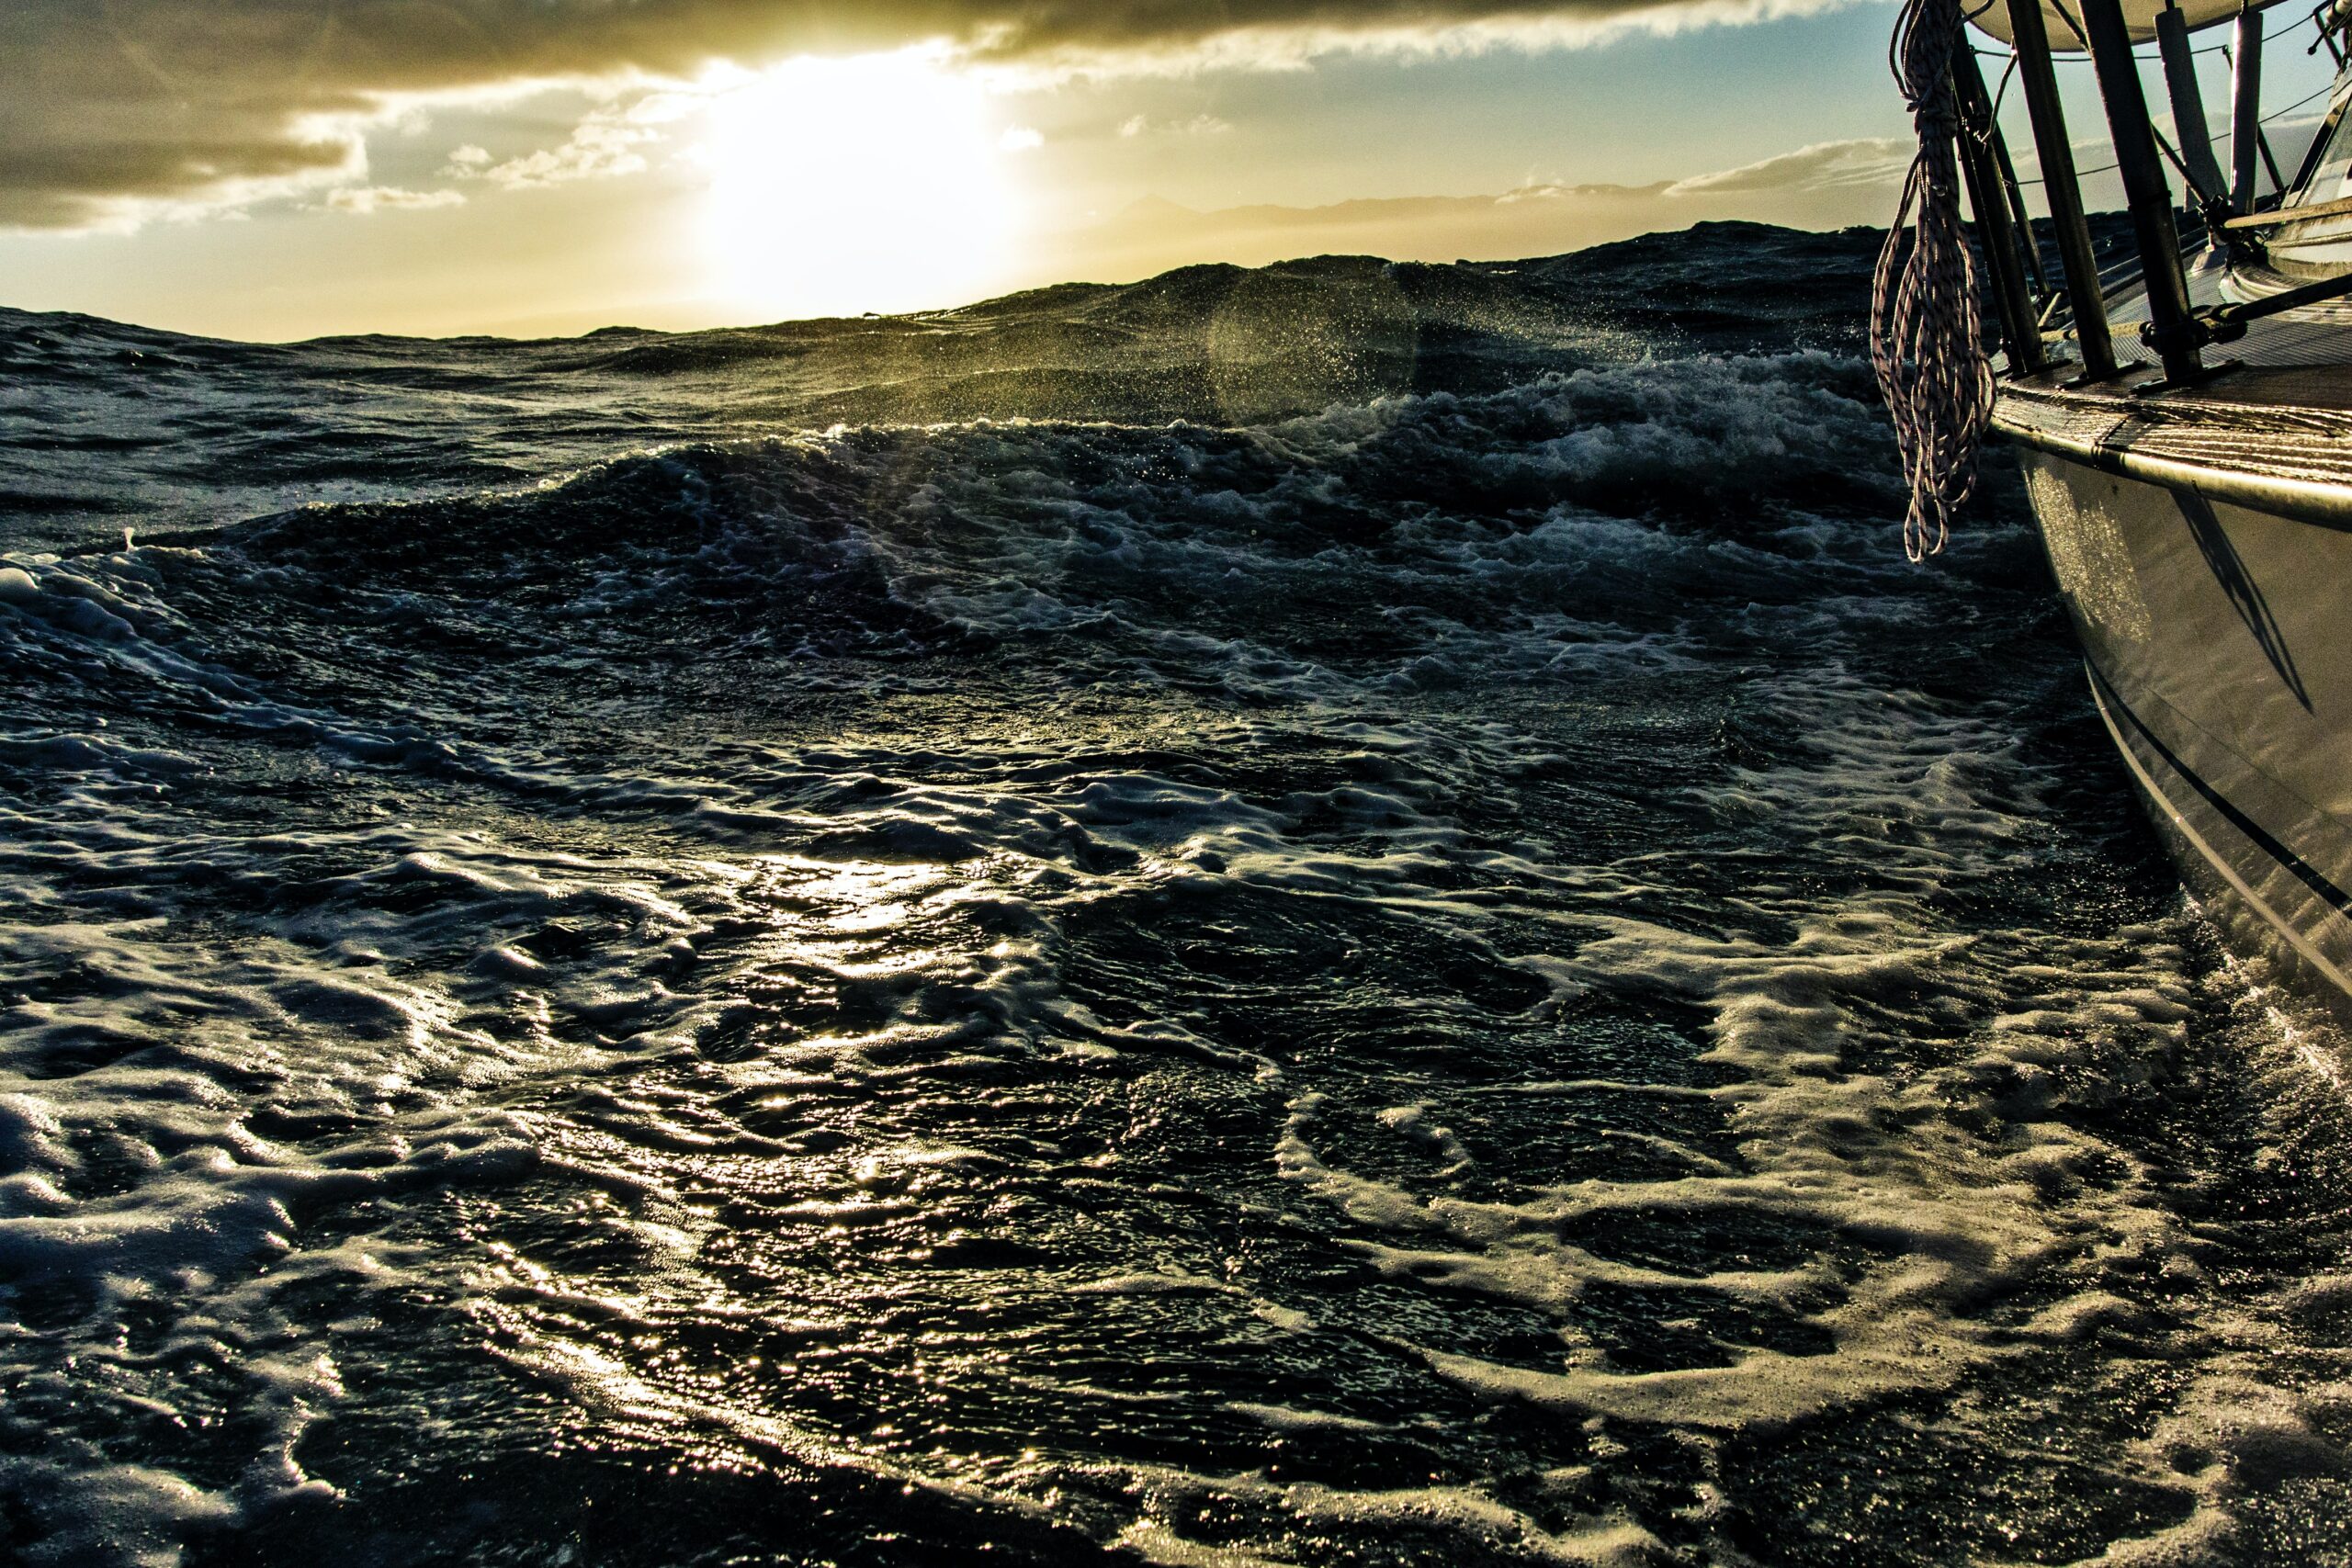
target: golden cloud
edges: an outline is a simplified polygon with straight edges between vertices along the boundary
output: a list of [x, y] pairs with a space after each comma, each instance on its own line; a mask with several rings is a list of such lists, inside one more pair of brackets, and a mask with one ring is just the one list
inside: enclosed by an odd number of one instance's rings
[[513, 89], [534, 83], [689, 78], [720, 61], [752, 66], [797, 53], [847, 53], [937, 42], [976, 65], [1028, 72], [1152, 70], [1292, 62], [1334, 49], [1439, 50], [1586, 41], [1629, 27], [1663, 30], [1822, 8], [1840, 0], [15, 0], [0, 52], [0, 227], [81, 228], [158, 203], [216, 203], [347, 178], [364, 170], [363, 131], [405, 101]]

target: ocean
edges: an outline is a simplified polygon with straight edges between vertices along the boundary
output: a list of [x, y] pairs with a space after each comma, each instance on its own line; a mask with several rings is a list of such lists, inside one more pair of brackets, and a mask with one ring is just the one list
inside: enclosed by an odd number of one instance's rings
[[1998, 452], [1949, 553], [1905, 562], [1901, 476], [1860, 345], [1875, 236], [1713, 225], [1543, 261], [1421, 266], [1345, 257], [1048, 289], [956, 311], [685, 334], [239, 345], [68, 316], [0, 312], [0, 1554], [32, 1564], [1997, 1564], [2352, 1562], [2352, 1147], [2336, 1035], [2228, 955], [2164, 858], [2094, 712], [2009, 457]]

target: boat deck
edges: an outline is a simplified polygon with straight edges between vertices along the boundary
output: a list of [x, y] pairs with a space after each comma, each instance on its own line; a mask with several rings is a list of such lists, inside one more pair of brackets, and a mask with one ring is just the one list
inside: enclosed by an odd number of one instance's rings
[[[2234, 359], [2252, 370], [2352, 366], [2352, 298], [2307, 307], [2248, 323], [2245, 337], [2205, 351], [2209, 365]], [[2300, 280], [2262, 267], [2226, 267], [2209, 251], [2186, 267], [2190, 303], [2196, 310], [2259, 299], [2299, 285]], [[2145, 295], [2136, 282], [2107, 301], [2117, 360], [2154, 365], [2155, 355], [2139, 339], [2140, 327], [2148, 320]], [[2327, 397], [2352, 407], [2352, 389], [2330, 391]]]
[[[2120, 373], [2099, 383], [2077, 384], [2075, 366], [2063, 364], [2034, 377], [2001, 378], [1994, 423], [1997, 431], [2041, 449], [2119, 473], [2257, 507], [2335, 528], [2352, 528], [2352, 300], [2334, 301], [2250, 322], [2244, 338], [2205, 350], [2213, 375], [2190, 387], [2165, 388], [2154, 354], [2139, 341], [2146, 298], [2136, 283], [2109, 298], [2108, 307]], [[2210, 252], [2188, 270], [2191, 302], [2197, 309], [2260, 297], [2293, 282], [2266, 269], [2227, 268]]]

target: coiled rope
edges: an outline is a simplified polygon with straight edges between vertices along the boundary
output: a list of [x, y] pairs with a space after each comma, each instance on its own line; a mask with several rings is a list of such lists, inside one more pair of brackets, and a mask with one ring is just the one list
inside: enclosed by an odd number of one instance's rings
[[1916, 562], [1942, 550], [1952, 513], [1974, 488], [1976, 453], [1990, 417], [1995, 386], [1983, 349], [1974, 271], [1961, 217], [1955, 139], [1961, 130], [1951, 62], [1962, 41], [1961, 0], [1905, 0], [1890, 51], [1890, 66], [1914, 118], [1919, 146], [1874, 275], [1870, 342], [1873, 369], [1893, 419], [1911, 500], [1903, 532], [1906, 555]]

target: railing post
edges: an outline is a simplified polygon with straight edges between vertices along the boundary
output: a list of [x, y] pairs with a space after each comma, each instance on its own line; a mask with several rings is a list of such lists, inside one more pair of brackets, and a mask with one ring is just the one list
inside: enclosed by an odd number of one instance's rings
[[2163, 70], [2185, 175], [2200, 209], [2227, 200], [2227, 187], [2214, 152], [2184, 14], [2169, 0], [2155, 17], [2155, 25]]
[[1974, 53], [1964, 39], [1951, 59], [1956, 96], [1961, 112], [1957, 137], [1960, 160], [2007, 348], [2011, 373], [2037, 374], [2046, 367], [2037, 316], [2025, 284], [2012, 211], [1989, 145], [1992, 129], [1990, 102]]
[[2233, 179], [2230, 201], [2234, 211], [2242, 215], [2252, 210], [2261, 137], [2259, 108], [2263, 38], [2262, 15], [2250, 7], [2240, 11], [2235, 20], [2233, 56], [2232, 130]]
[[2160, 356], [2167, 379], [2177, 384], [2196, 380], [2201, 370], [2166, 183], [2127, 24], [2118, 0], [2080, 0], [2083, 18], [2132, 219], [2150, 313], [2150, 342]]
[[2018, 72], [2033, 130], [2044, 196], [2048, 204], [2064, 271], [2072, 317], [2086, 379], [2098, 379], [2111, 375], [2117, 367], [2100, 288], [2098, 270], [2086, 222], [2040, 0], [2007, 0]]

